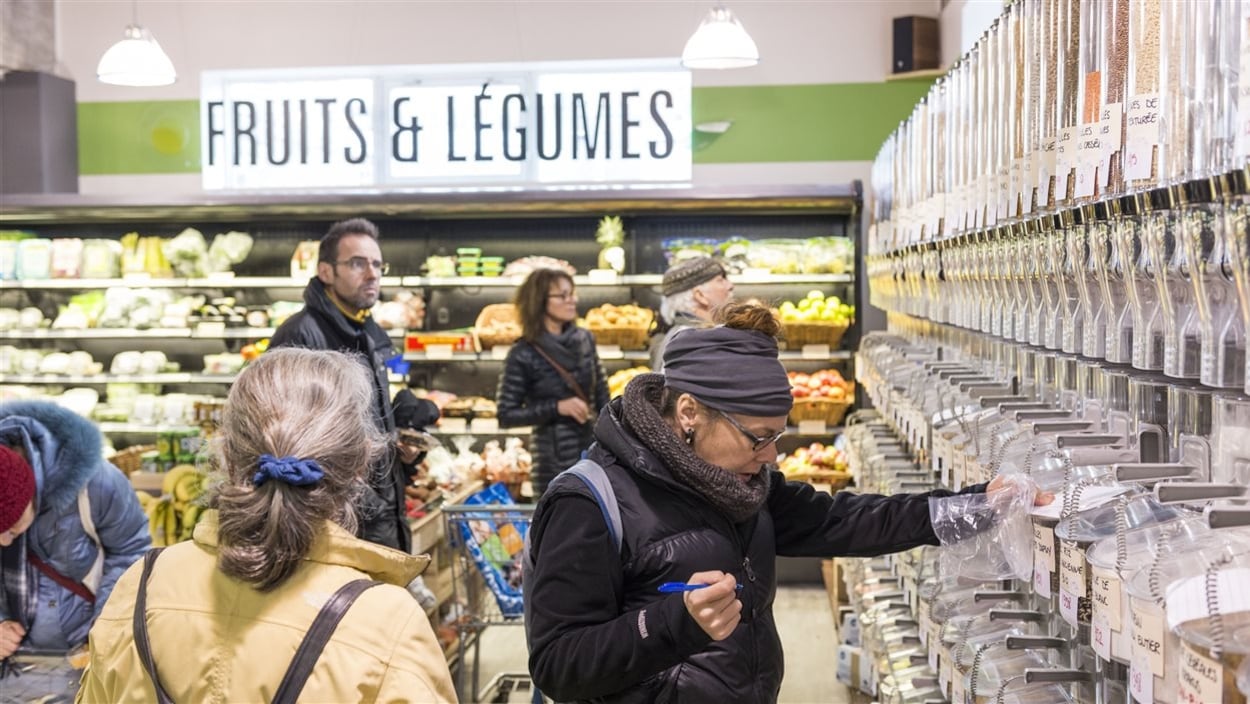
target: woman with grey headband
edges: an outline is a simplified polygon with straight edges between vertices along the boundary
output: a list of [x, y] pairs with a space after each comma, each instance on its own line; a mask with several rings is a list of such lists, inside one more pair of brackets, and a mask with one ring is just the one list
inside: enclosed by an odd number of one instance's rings
[[[530, 670], [537, 687], [557, 701], [648, 702], [775, 702], [783, 674], [782, 650], [772, 612], [776, 556], [872, 556], [938, 542], [929, 519], [928, 498], [950, 492], [890, 496], [818, 493], [805, 483], [787, 482], [775, 466], [776, 446], [792, 404], [789, 380], [778, 358], [779, 323], [768, 308], [750, 301], [729, 304], [717, 312], [718, 327], [688, 329], [674, 336], [666, 347], [664, 373], [639, 376], [600, 414], [588, 458], [602, 467], [620, 508], [621, 535], [614, 535], [589, 483], [556, 481], [537, 505], [529, 535], [532, 564], [526, 583]], [[987, 491], [980, 484], [965, 491]]]

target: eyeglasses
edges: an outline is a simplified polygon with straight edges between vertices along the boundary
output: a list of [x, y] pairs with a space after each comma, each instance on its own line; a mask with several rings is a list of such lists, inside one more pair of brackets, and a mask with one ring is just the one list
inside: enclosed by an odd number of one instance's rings
[[558, 299], [564, 301], [574, 300], [577, 299], [577, 293], [574, 291], [561, 292], [563, 293], [550, 294], [546, 297], [549, 299]]
[[731, 416], [718, 410], [715, 412], [728, 422], [752, 443], [752, 452], [757, 452], [770, 445], [778, 441], [785, 433], [785, 428], [781, 430], [762, 438], [756, 435], [743, 426], [742, 424]]
[[332, 262], [336, 265], [347, 265], [354, 273], [366, 273], [370, 268], [375, 269], [382, 275], [388, 274], [390, 270], [390, 264], [379, 260], [370, 260], [364, 257], [352, 257], [344, 261]]

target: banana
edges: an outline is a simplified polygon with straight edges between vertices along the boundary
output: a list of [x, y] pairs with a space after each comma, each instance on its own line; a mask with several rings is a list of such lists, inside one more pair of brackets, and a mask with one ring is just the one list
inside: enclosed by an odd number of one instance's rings
[[179, 537], [178, 513], [170, 501], [165, 514], [165, 545], [171, 545], [177, 542]]
[[153, 547], [161, 547], [165, 545], [164, 530], [164, 513], [168, 505], [164, 500], [153, 500], [148, 507], [149, 529], [152, 539]]
[[179, 537], [180, 541], [192, 539], [195, 526], [200, 516], [202, 509], [199, 505], [191, 504], [184, 511], [181, 518], [181, 533]]
[[203, 475], [196, 471], [191, 471], [180, 476], [174, 485], [172, 493], [176, 502], [186, 504], [196, 499], [202, 493]]
[[135, 491], [136, 495], [140, 505], [144, 510], [145, 514], [148, 513], [150, 505], [155, 501], [150, 493], [143, 491]]
[[166, 473], [163, 479], [162, 490], [162, 494], [173, 495], [177, 484], [182, 478], [188, 474], [196, 474], [197, 471], [193, 465], [176, 465]]

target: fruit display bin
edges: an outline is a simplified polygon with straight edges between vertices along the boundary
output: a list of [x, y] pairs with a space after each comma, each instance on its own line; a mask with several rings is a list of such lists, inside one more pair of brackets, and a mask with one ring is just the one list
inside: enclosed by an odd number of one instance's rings
[[598, 327], [589, 329], [599, 346], [617, 346], [624, 350], [640, 350], [646, 348], [649, 331], [649, 327]]
[[789, 415], [790, 422], [796, 425], [802, 421], [823, 421], [829, 426], [835, 426], [839, 424], [853, 403], [849, 401], [838, 401], [822, 398], [796, 398], [792, 409]]
[[796, 349], [809, 344], [827, 344], [832, 348], [838, 348], [850, 325], [820, 322], [783, 322], [783, 336], [788, 349]]
[[521, 326], [516, 308], [512, 303], [500, 303], [483, 306], [475, 322], [474, 330], [482, 350], [488, 350], [496, 346], [510, 345], [516, 342], [521, 337]]

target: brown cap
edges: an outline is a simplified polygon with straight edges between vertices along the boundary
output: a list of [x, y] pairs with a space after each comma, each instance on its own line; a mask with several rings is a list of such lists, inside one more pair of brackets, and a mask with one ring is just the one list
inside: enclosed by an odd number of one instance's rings
[[726, 271], [721, 263], [712, 257], [699, 257], [682, 263], [668, 270], [664, 275], [662, 281], [662, 295], [669, 296], [687, 291], [718, 277], [726, 275]]

